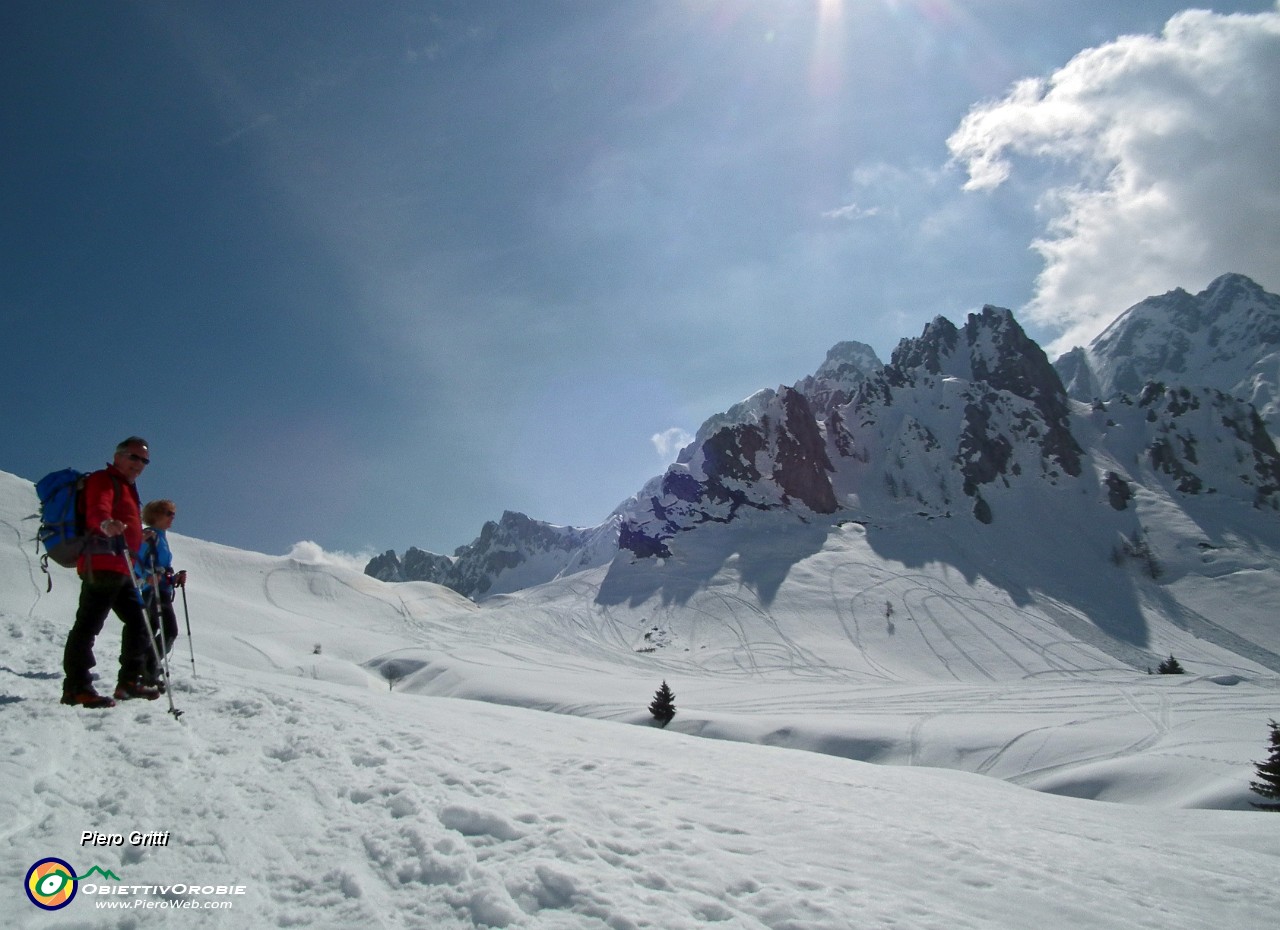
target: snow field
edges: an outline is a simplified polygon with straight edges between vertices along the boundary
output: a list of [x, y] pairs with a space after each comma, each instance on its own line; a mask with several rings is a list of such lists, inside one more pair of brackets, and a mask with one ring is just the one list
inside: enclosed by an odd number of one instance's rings
[[[175, 558], [192, 573], [189, 591], [198, 675], [192, 676], [185, 630], [173, 653], [177, 722], [161, 700], [92, 711], [58, 706], [61, 647], [74, 610], [76, 584], [62, 571], [49, 595], [22, 534], [34, 502], [29, 484], [0, 475], [0, 731], [10, 751], [0, 762], [0, 862], [11, 894], [0, 899], [0, 925], [27, 928], [245, 927], [516, 928], [835, 928], [1270, 927], [1280, 896], [1274, 885], [1280, 838], [1269, 815], [1240, 811], [1251, 758], [1260, 756], [1278, 685], [1256, 666], [1175, 679], [1142, 675], [1047, 624], [1045, 616], [949, 569], [902, 565], [871, 588], [838, 588], [838, 602], [877, 605], [884, 586], [911, 616], [930, 608], [945, 663], [898, 617], [896, 635], [844, 627], [821, 609], [823, 558], [849, 559], [848, 547], [782, 571], [748, 552], [749, 573], [777, 580], [771, 603], [719, 572], [679, 603], [661, 594], [597, 603], [605, 568], [479, 608], [431, 585], [385, 585], [334, 565], [255, 555], [174, 536]], [[246, 886], [229, 911], [114, 911], [84, 891], [65, 910], [45, 914], [16, 893], [29, 866], [48, 855], [112, 871], [124, 883], [158, 889], [180, 883]], [[167, 847], [81, 847], [81, 832], [170, 831]], [[649, 725], [643, 709], [663, 676], [674, 687], [679, 714], [665, 731]], [[99, 673], [110, 682], [120, 639], [113, 617], [98, 642]], [[650, 589], [652, 566], [627, 567], [631, 592]], [[944, 612], [943, 582], [969, 602]], [[971, 660], [964, 680], [944, 673], [962, 654]], [[391, 684], [380, 672], [392, 660], [409, 670]], [[1043, 793], [1048, 790], [1130, 802], [1102, 803]], [[136, 898], [176, 903], [180, 896], [153, 890]]]
[[[823, 755], [694, 738], [680, 733], [237, 670], [218, 665], [176, 694], [187, 715], [176, 724], [158, 704], [127, 704], [105, 713], [49, 713], [47, 680], [23, 679], [26, 698], [5, 708], [5, 730], [28, 740], [5, 766], [10, 795], [23, 801], [8, 817], [6, 871], [20, 883], [22, 866], [56, 848], [74, 863], [109, 867], [125, 881], [158, 883], [189, 879], [248, 886], [232, 912], [187, 913], [197, 926], [300, 926], [323, 927], [745, 927], [1005, 927], [1085, 925], [1093, 927], [1265, 926], [1278, 900], [1271, 881], [1280, 847], [1264, 815], [1143, 809], [1054, 798], [964, 773], [865, 765]], [[82, 829], [122, 829], [126, 824], [174, 831], [167, 849], [70, 849]], [[73, 902], [77, 923], [59, 923], [16, 899], [2, 905], [19, 926], [133, 926], [97, 919], [84, 900]]]

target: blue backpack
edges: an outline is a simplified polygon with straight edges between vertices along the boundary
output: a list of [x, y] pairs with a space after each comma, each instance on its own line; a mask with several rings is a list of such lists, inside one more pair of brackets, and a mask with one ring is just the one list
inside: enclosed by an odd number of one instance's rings
[[[84, 523], [85, 515], [82, 494], [88, 474], [69, 467], [49, 473], [35, 484], [40, 504], [40, 526], [36, 535], [37, 553], [43, 545], [45, 552], [40, 558], [41, 569], [47, 576], [49, 559], [64, 567], [75, 568], [81, 555], [92, 538], [86, 531]], [[48, 590], [52, 590], [52, 577], [48, 578]]]

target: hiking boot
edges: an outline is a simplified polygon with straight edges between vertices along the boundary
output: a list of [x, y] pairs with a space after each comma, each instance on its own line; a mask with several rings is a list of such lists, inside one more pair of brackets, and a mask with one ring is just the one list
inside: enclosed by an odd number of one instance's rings
[[155, 700], [159, 698], [160, 693], [158, 689], [139, 682], [120, 682], [115, 689], [114, 696], [117, 701], [121, 701], [139, 698], [149, 700]]
[[95, 709], [104, 709], [114, 707], [116, 702], [111, 698], [97, 693], [91, 685], [81, 688], [69, 690], [64, 690], [60, 703], [64, 705], [79, 706]]

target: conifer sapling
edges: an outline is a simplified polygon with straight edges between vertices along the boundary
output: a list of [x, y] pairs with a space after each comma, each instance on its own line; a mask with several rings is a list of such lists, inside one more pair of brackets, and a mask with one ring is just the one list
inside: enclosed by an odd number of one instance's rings
[[674, 694], [664, 679], [649, 706], [650, 713], [665, 727], [677, 713], [674, 703]]
[[[1268, 760], [1256, 763], [1257, 779], [1251, 783], [1252, 790], [1265, 798], [1275, 801], [1280, 801], [1280, 724], [1271, 719], [1270, 748]], [[1254, 807], [1261, 810], [1280, 812], [1280, 803], [1265, 804], [1253, 803]]]

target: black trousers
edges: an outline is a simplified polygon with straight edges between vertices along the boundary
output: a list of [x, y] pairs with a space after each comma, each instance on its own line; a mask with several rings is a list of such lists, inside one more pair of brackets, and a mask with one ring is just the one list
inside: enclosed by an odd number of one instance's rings
[[162, 678], [162, 670], [156, 659], [156, 655], [166, 656], [172, 649], [178, 634], [178, 623], [174, 607], [173, 592], [169, 592], [152, 590], [147, 602], [146, 609], [151, 631], [155, 638], [155, 652], [148, 645], [145, 652], [145, 676], [148, 680], [157, 681]]
[[145, 672], [145, 652], [149, 651], [143, 607], [128, 576], [99, 570], [83, 579], [75, 622], [67, 638], [64, 650], [64, 689], [81, 690], [92, 686], [91, 671], [97, 663], [93, 650], [95, 639], [101, 632], [108, 614], [114, 612], [123, 624], [118, 681], [133, 682]]

